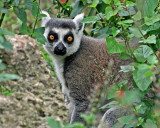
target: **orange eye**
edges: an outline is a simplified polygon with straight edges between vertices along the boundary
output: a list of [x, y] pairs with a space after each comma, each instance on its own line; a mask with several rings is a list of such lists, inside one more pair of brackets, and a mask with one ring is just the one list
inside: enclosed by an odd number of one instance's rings
[[54, 40], [56, 38], [52, 35], [50, 35], [50, 40]]
[[67, 39], [68, 41], [72, 41], [73, 39], [70, 35]]

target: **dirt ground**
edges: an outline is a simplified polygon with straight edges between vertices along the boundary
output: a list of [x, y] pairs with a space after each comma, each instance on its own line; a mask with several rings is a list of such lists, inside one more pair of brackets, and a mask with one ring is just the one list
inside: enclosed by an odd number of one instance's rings
[[5, 82], [0, 82], [0, 86], [3, 86], [8, 89], [12, 89], [13, 95], [11, 96], [5, 96], [0, 93], [0, 128], [48, 128], [45, 118], [49, 116], [65, 124], [68, 120], [68, 111], [64, 104], [64, 96], [61, 92], [59, 84], [57, 81], [57, 79], [52, 76], [50, 71], [51, 71], [46, 62], [42, 57], [36, 41], [33, 39], [25, 35], [17, 35], [14, 37], [7, 37], [12, 43], [14, 50], [12, 51], [0, 51], [0, 59], [2, 59], [4, 64], [7, 65], [7, 70], [4, 72], [10, 73], [14, 73], [20, 76], [20, 80], [12, 80]]

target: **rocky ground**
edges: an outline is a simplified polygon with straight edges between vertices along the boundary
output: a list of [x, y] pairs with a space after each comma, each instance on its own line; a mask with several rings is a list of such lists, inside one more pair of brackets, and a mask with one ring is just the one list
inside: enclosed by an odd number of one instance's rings
[[60, 87], [57, 79], [52, 76], [49, 68], [46, 62], [42, 57], [36, 41], [33, 39], [25, 35], [17, 35], [14, 37], [7, 37], [12, 43], [14, 50], [12, 51], [0, 51], [0, 59], [2, 59], [4, 64], [7, 65], [7, 70], [4, 72], [10, 73], [14, 73], [20, 76], [20, 80], [12, 80], [5, 82], [0, 82], [0, 86], [3, 86], [8, 89], [12, 89], [13, 95], [11, 96], [6, 96], [2, 95], [0, 90], [0, 128], [47, 128], [46, 117], [52, 117], [57, 120], [63, 123], [67, 123], [68, 117], [67, 119], [68, 112], [64, 104], [64, 97], [60, 90]]

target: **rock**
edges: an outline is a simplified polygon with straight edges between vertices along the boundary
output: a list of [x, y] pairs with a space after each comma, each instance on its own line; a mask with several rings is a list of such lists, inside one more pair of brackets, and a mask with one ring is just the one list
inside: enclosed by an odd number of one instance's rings
[[68, 111], [64, 103], [64, 97], [61, 92], [59, 84], [57, 81], [57, 79], [52, 76], [49, 67], [46, 62], [43, 58], [39, 49], [37, 42], [33, 39], [25, 35], [17, 35], [14, 37], [7, 37], [13, 45], [13, 51], [0, 50], [0, 59], [2, 59], [4, 64], [6, 64], [7, 68], [5, 72], [10, 73], [14, 73], [20, 76], [20, 80], [12, 80], [5, 82], [0, 82], [0, 86], [3, 86], [8, 89], [12, 89], [13, 95], [11, 96], [5, 96], [0, 94], [0, 128], [10, 128], [8, 127], [17, 128], [47, 128], [48, 126], [45, 119], [48, 116], [52, 117], [57, 120], [64, 124], [68, 121]]

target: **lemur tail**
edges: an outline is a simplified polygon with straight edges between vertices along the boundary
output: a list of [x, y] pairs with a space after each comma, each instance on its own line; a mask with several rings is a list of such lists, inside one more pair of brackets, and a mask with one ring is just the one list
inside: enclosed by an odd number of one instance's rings
[[117, 123], [117, 119], [121, 117], [122, 116], [124, 116], [130, 113], [125, 109], [120, 107], [115, 107], [113, 108], [109, 108], [111, 109], [107, 110], [103, 116], [99, 125], [98, 128], [111, 128]]

